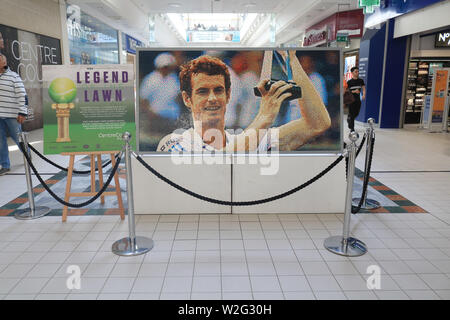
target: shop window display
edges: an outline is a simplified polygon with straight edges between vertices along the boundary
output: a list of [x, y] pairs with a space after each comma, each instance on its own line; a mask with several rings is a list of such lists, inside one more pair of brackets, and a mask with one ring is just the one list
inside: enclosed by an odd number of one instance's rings
[[118, 39], [118, 31], [104, 24], [98, 20], [82, 12], [78, 6], [72, 5], [67, 5], [67, 25], [70, 53], [70, 58], [71, 64], [119, 64]]

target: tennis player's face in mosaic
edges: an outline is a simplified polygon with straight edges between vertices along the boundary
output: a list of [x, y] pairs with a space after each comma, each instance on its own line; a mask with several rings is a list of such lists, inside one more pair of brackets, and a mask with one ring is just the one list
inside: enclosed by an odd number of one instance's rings
[[226, 106], [229, 101], [229, 92], [226, 93], [224, 75], [209, 75], [202, 73], [197, 74], [193, 74], [191, 78], [192, 92], [191, 98], [186, 92], [183, 92], [183, 98], [185, 103], [191, 110], [195, 121], [201, 121], [202, 125], [210, 127], [221, 126], [223, 125], [225, 116]]

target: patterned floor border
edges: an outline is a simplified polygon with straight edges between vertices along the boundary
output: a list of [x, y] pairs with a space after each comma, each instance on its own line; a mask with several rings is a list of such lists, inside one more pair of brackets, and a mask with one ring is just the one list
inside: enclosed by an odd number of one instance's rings
[[[386, 206], [371, 210], [361, 209], [358, 213], [428, 213], [427, 211], [412, 202], [399, 194], [387, 186], [383, 184], [370, 176], [369, 181], [369, 186], [376, 190], [384, 196], [392, 201], [398, 205], [396, 206]], [[364, 179], [364, 172], [355, 167], [355, 174], [362, 182]]]
[[[427, 211], [413, 203], [385, 185], [370, 176], [369, 185], [387, 198], [393, 201], [398, 206], [386, 206], [371, 210], [360, 209], [359, 213], [428, 213]], [[28, 202], [28, 194], [25, 192], [15, 199], [0, 208], [0, 216], [13, 216], [20, 206]], [[92, 209], [69, 209], [69, 216], [94, 215], [119, 215], [119, 208]], [[66, 172], [61, 171], [44, 182], [50, 186], [60, 181], [66, 176]], [[62, 216], [62, 208], [58, 209], [51, 209], [49, 216]], [[37, 187], [33, 188], [35, 195], [46, 191], [40, 183]], [[360, 180], [363, 180], [363, 172], [356, 167], [355, 174]], [[125, 175], [125, 168], [119, 167], [119, 175]], [[108, 188], [108, 191], [113, 191], [113, 189]]]

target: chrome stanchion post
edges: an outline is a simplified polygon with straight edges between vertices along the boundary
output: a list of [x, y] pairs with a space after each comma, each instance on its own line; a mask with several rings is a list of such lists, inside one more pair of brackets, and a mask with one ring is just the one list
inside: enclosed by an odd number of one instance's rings
[[[15, 218], [21, 220], [28, 220], [40, 218], [50, 213], [50, 208], [43, 206], [35, 206], [33, 189], [31, 176], [31, 172], [30, 167], [24, 154], [23, 156], [27, 185], [29, 208], [17, 210], [15, 214]], [[19, 135], [19, 141], [23, 143], [25, 150], [23, 151], [28, 153], [27, 154], [31, 159], [29, 151], [27, 139], [26, 137], [27, 133], [21, 132]]]
[[[369, 168], [369, 162], [372, 155], [372, 151], [371, 146], [373, 142], [375, 134], [373, 126], [374, 122], [374, 118], [369, 118], [368, 121], [369, 126], [366, 128], [366, 132], [367, 140], [366, 147], [365, 164], [364, 173], [366, 173]], [[361, 208], [370, 210], [379, 208], [381, 206], [379, 202], [373, 199], [367, 198], [367, 189], [366, 192], [362, 195], [363, 199], [362, 203]], [[358, 207], [361, 198], [353, 198], [352, 200], [353, 206]]]
[[134, 256], [143, 254], [149, 252], [153, 248], [154, 244], [153, 240], [145, 237], [136, 236], [135, 231], [134, 206], [132, 179], [131, 154], [131, 148], [130, 144], [131, 136], [130, 132], [125, 132], [122, 137], [125, 142], [125, 153], [126, 171], [127, 191], [128, 213], [129, 236], [116, 241], [112, 246], [112, 252], [121, 256]]
[[356, 142], [358, 139], [358, 134], [353, 130], [349, 135], [351, 142], [347, 147], [348, 159], [348, 171], [347, 182], [346, 197], [344, 218], [343, 231], [343, 236], [332, 236], [324, 240], [324, 247], [328, 250], [336, 254], [346, 256], [359, 256], [364, 254], [368, 251], [366, 245], [361, 241], [355, 238], [350, 237], [350, 223], [352, 204], [352, 195], [355, 163], [356, 151]]

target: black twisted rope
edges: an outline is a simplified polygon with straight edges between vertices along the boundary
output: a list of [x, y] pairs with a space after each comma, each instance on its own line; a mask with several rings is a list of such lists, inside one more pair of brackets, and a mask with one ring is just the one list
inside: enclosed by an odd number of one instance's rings
[[64, 205], [70, 207], [79, 208], [87, 205], [91, 203], [100, 197], [105, 191], [109, 185], [117, 170], [122, 156], [122, 152], [120, 152], [118, 156], [118, 160], [113, 168], [111, 173], [107, 180], [99, 192], [95, 196], [90, 199], [86, 201], [81, 203], [75, 204], [70, 203], [63, 200], [59, 197], [50, 189], [42, 178], [37, 171], [30, 159], [28, 153], [23, 150], [25, 150], [24, 143], [20, 141], [19, 147], [26, 159], [29, 165], [35, 174], [39, 181], [55, 200]]
[[[28, 142], [28, 147], [42, 159], [48, 163], [56, 167], [57, 168], [66, 172], [69, 170], [59, 165], [47, 158], [43, 155], [30, 144]], [[87, 174], [91, 172], [91, 170], [82, 171], [74, 170], [71, 172], [78, 174]], [[111, 160], [109, 160], [103, 164], [102, 167], [103, 168], [110, 164], [111, 162]], [[118, 154], [115, 155], [115, 156], [117, 160]], [[98, 171], [98, 168], [95, 168], [95, 171]]]
[[373, 152], [375, 141], [375, 136], [373, 136], [371, 143], [369, 153], [368, 166], [364, 176], [362, 195], [359, 202], [357, 207], [353, 206], [351, 211], [354, 215], [360, 211], [361, 207], [363, 204], [363, 199], [365, 198], [367, 191], [368, 184], [370, 177], [371, 167]]
[[138, 155], [136, 155], [136, 159], [146, 168], [152, 173], [160, 179], [177, 189], [192, 196], [201, 200], [221, 205], [232, 206], [245, 206], [256, 205], [265, 203], [280, 199], [290, 195], [306, 187], [320, 178], [327, 173], [339, 163], [343, 159], [343, 155], [340, 156], [324, 170], [311, 179], [301, 185], [281, 194], [264, 199], [251, 201], [241, 201], [237, 202], [231, 201], [225, 201], [211, 198], [198, 194], [183, 187], [168, 179], [158, 172], [147, 163]]

